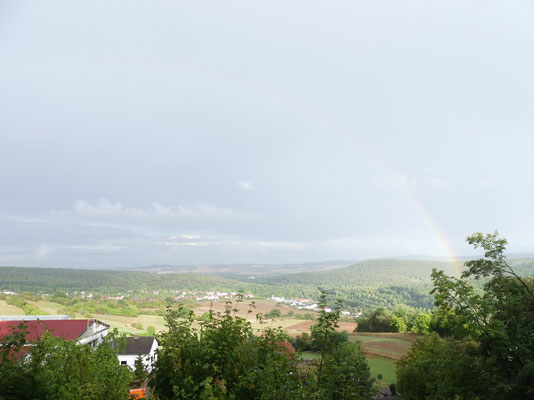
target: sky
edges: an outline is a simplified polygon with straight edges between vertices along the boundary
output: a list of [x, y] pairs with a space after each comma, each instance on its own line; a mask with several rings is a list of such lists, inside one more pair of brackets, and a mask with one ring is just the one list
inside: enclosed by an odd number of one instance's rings
[[534, 4], [530, 1], [297, 1], [91, 1], [0, 1], [0, 265], [107, 268], [132, 267], [156, 264], [290, 263], [414, 255], [449, 257], [473, 254], [464, 237], [474, 232], [499, 232], [510, 241], [509, 252], [534, 252], [534, 165]]

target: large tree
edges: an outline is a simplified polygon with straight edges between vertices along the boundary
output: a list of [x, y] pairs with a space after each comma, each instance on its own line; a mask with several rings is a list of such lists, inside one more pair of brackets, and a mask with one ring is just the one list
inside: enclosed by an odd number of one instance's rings
[[[449, 335], [448, 339], [424, 339], [399, 363], [398, 374], [400, 390], [407, 399], [432, 399], [431, 390], [465, 398], [476, 395], [481, 398], [500, 399], [534, 398], [534, 285], [532, 280], [518, 275], [507, 261], [505, 255], [507, 241], [496, 233], [489, 234], [475, 233], [467, 238], [468, 243], [485, 251], [482, 258], [466, 262], [466, 268], [459, 278], [447, 276], [441, 271], [433, 271], [432, 276], [434, 287], [432, 291], [435, 297], [441, 335]], [[432, 382], [433, 389], [416, 395], [418, 382], [415, 378], [414, 371], [418, 371], [421, 381]]]

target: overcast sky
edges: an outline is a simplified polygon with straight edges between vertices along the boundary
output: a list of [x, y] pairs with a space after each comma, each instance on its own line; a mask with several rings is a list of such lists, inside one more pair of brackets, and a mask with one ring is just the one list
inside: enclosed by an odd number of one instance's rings
[[509, 240], [511, 252], [534, 252], [534, 4], [530, 1], [309, 1], [16, 1], [0, 1], [0, 265], [91, 267], [131, 267], [152, 264], [226, 263], [284, 263], [419, 254], [438, 256], [473, 254], [463, 241], [471, 232], [500, 230]]

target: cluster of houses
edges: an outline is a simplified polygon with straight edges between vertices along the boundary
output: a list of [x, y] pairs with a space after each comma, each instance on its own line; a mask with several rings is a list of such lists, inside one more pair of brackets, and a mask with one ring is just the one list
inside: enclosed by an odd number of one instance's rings
[[[234, 300], [240, 293], [236, 292], [203, 291], [171, 291], [168, 293], [177, 294], [173, 299], [178, 302], [186, 300], [201, 301]], [[102, 296], [103, 299], [108, 300], [122, 300], [126, 298], [125, 294], [119, 293], [115, 296]], [[91, 293], [75, 291], [70, 294], [79, 295], [83, 298], [91, 299], [95, 296]], [[157, 290], [153, 291], [142, 290], [139, 292], [146, 294], [153, 294], [157, 296], [161, 293]], [[0, 294], [9, 295], [16, 295], [16, 292], [4, 290], [5, 291], [0, 291]], [[251, 293], [241, 295], [248, 299], [256, 297], [252, 294]], [[154, 298], [148, 298], [147, 301], [154, 301]], [[41, 296], [46, 297], [50, 296], [48, 293]], [[133, 300], [141, 300], [138, 298], [134, 297]], [[129, 293], [133, 292], [131, 289]], [[66, 294], [69, 295], [68, 291]]]
[[[6, 335], [11, 335], [15, 332], [20, 331], [22, 323], [27, 332], [26, 339], [27, 343], [25, 347], [29, 349], [32, 344], [39, 340], [42, 334], [47, 331], [53, 336], [67, 340], [73, 340], [80, 344], [87, 344], [95, 348], [103, 342], [109, 331], [110, 325], [95, 319], [72, 319], [67, 315], [54, 315], [32, 316], [0, 316], [0, 342]], [[134, 370], [137, 358], [141, 357], [144, 367], [147, 372], [151, 371], [156, 360], [156, 351], [158, 347], [158, 342], [153, 336], [144, 337], [134, 336], [118, 340], [114, 345], [117, 349], [117, 357], [121, 365], [125, 365]], [[21, 351], [23, 355], [28, 352]]]
[[[295, 307], [300, 310], [320, 311], [319, 305], [312, 300], [314, 299], [287, 299], [284, 297], [277, 297], [273, 295], [268, 299], [277, 303], [286, 304], [292, 307]], [[355, 313], [353, 314], [349, 311], [340, 311], [343, 316], [351, 317], [349, 316], [357, 317], [361, 316], [361, 312]], [[328, 307], [321, 309], [326, 312], [332, 312], [332, 308]]]
[[[224, 299], [222, 300], [232, 300], [238, 296], [238, 292], [218, 292], [210, 291], [196, 296], [196, 301], [204, 301], [208, 300], [213, 301]], [[243, 298], [254, 298], [253, 294], [243, 294]], [[178, 297], [174, 299], [178, 301], [183, 299], [183, 298]]]
[[[317, 303], [313, 303], [313, 299], [287, 299], [284, 297], [276, 297], [273, 295], [269, 300], [273, 301], [277, 303], [281, 303], [286, 304], [290, 306], [295, 307], [300, 310], [304, 310], [319, 311], [319, 307]], [[325, 311], [329, 312], [332, 310], [329, 308], [325, 308]]]

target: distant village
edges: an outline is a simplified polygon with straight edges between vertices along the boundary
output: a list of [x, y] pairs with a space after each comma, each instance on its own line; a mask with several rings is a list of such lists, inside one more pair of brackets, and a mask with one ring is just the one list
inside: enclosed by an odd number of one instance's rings
[[[269, 300], [279, 303], [286, 304], [292, 307], [295, 307], [300, 310], [320, 311], [319, 305], [312, 299], [303, 298], [305, 299], [287, 299], [284, 297], [276, 297], [273, 295]], [[351, 313], [350, 311], [342, 310], [341, 315], [348, 317], [358, 317], [362, 315], [362, 312]], [[326, 307], [321, 310], [329, 313], [333, 311], [330, 307]]]

